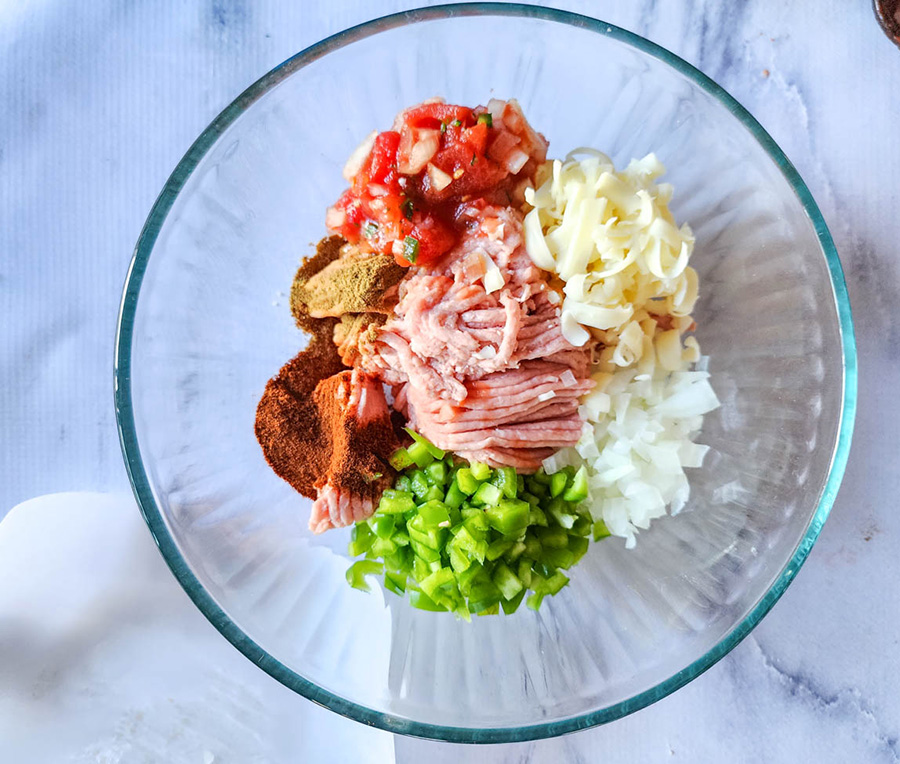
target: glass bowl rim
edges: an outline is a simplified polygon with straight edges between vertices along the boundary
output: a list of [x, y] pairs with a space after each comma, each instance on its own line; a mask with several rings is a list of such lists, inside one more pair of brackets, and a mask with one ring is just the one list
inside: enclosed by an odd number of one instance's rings
[[[612, 24], [571, 12], [518, 3], [475, 2], [440, 5], [405, 11], [374, 19], [334, 34], [287, 59], [251, 85], [211, 122], [177, 165], [156, 200], [139, 237], [126, 278], [119, 313], [115, 346], [114, 391], [117, 425], [125, 465], [140, 510], [166, 563], [196, 606], [229, 642], [275, 679], [310, 700], [358, 722], [396, 733], [456, 743], [487, 743], [520, 742], [574, 732], [619, 719], [669, 695], [710, 668], [736, 646], [770, 610], [794, 578], [816, 540], [834, 502], [847, 463], [856, 408], [857, 382], [856, 347], [848, 294], [836, 248], [823, 217], [804, 181], [773, 139], [739, 102], [691, 64], [653, 42]], [[265, 93], [294, 72], [334, 50], [383, 31], [425, 21], [484, 15], [539, 19], [585, 29], [626, 44], [671, 66], [720, 102], [742, 123], [780, 169], [812, 221], [828, 267], [837, 307], [843, 354], [843, 393], [839, 427], [828, 475], [816, 510], [801, 541], [771, 587], [743, 619], [710, 650], [676, 674], [637, 695], [607, 707], [557, 721], [516, 727], [484, 728], [455, 727], [420, 722], [377, 711], [335, 695], [294, 672], [255, 643], [215, 602], [183, 559], [155, 501], [140, 454], [131, 398], [131, 355], [135, 314], [142, 279], [155, 242], [173, 203], [197, 165], [229, 125]]]

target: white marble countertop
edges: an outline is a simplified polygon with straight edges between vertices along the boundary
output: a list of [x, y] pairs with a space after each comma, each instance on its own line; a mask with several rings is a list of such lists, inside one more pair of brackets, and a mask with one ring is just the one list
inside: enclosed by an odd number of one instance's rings
[[[67, 720], [94, 742], [67, 751], [62, 761], [214, 761], [350, 761], [322, 741], [300, 755], [302, 731], [271, 746], [272, 720], [302, 715], [310, 732], [324, 724], [380, 760], [447, 762], [725, 761], [900, 762], [900, 554], [900, 514], [895, 510], [900, 482], [900, 407], [890, 401], [900, 383], [900, 276], [896, 250], [900, 233], [900, 53], [878, 28], [868, 0], [815, 2], [682, 0], [572, 0], [542, 3], [593, 15], [648, 37], [682, 56], [719, 82], [754, 114], [797, 166], [820, 206], [836, 241], [848, 280], [859, 344], [860, 402], [852, 454], [843, 487], [819, 541], [793, 585], [753, 634], [713, 669], [671, 697], [620, 722], [556, 740], [487, 748], [448, 746], [365, 731], [290, 694], [260, 672], [235, 669], [253, 691], [254, 716], [227, 731], [196, 718], [194, 747], [149, 747], [142, 735], [161, 735], [167, 720], [204, 701], [202, 692], [171, 700], [181, 711], [155, 716], [157, 727], [97, 713], [112, 707], [100, 688], [79, 698], [78, 715]], [[194, 138], [245, 86], [298, 50], [333, 32], [375, 16], [425, 3], [396, 0], [187, 0], [174, 4], [39, 1], [0, 4], [0, 431], [0, 519], [21, 500], [61, 490], [129, 491], [115, 432], [111, 379], [115, 320], [125, 271], [144, 218], [167, 176]], [[45, 741], [64, 711], [33, 654], [24, 654], [12, 609], [39, 578], [17, 579], [8, 568], [0, 601], [0, 708], [31, 708], [26, 725], [0, 712], [0, 752], [15, 742], [18, 762], [47, 762]], [[209, 671], [244, 660], [207, 629]], [[183, 636], [206, 626], [199, 614], [173, 609], [174, 629]], [[173, 581], [158, 581], [160, 588], [186, 608]], [[59, 672], [73, 656], [55, 655]], [[151, 551], [149, 533], [134, 539]], [[165, 578], [165, 567], [156, 563], [151, 574]]]

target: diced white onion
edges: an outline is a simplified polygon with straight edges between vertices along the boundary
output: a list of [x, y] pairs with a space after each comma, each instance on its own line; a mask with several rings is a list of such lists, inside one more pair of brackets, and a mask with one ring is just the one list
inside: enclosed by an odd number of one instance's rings
[[451, 176], [433, 164], [429, 162], [427, 166], [427, 174], [435, 191], [441, 191], [449, 185], [453, 180]]
[[398, 150], [398, 169], [401, 174], [414, 175], [424, 169], [438, 151], [440, 138], [440, 131], [436, 129], [420, 129], [405, 127], [401, 133], [401, 141]]
[[497, 355], [497, 349], [491, 345], [485, 345], [473, 354], [476, 359], [483, 360], [487, 360], [495, 358]]
[[368, 157], [374, 145], [375, 140], [377, 136], [377, 131], [372, 131], [353, 151], [350, 155], [344, 166], [342, 173], [343, 177], [349, 182], [353, 180], [360, 170], [365, 161]]

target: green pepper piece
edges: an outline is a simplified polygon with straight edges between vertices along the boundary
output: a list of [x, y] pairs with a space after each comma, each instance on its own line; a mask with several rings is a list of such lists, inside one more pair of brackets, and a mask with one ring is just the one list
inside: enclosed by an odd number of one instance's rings
[[446, 493], [444, 498], [444, 502], [451, 507], [458, 509], [462, 505], [466, 498], [466, 494], [461, 490], [455, 479], [454, 479]]
[[532, 477], [532, 478], [536, 483], [545, 485], [546, 486], [550, 486], [551, 478], [544, 470], [542, 466]]
[[587, 537], [591, 531], [591, 520], [588, 516], [582, 515], [578, 515], [569, 531], [570, 535]]
[[557, 497], [565, 491], [567, 483], [568, 477], [564, 471], [555, 472], [551, 477], [550, 488], [550, 493], [552, 497]]
[[574, 564], [575, 560], [574, 554], [566, 548], [545, 548], [542, 553], [542, 557], [540, 561], [546, 565], [558, 568], [568, 569]]
[[410, 604], [417, 609], [435, 612], [445, 612], [446, 608], [436, 603], [423, 592], [418, 589], [410, 589], [409, 594]]
[[414, 580], [418, 582], [429, 576], [432, 572], [427, 562], [419, 556], [415, 555], [413, 561], [411, 572]]
[[347, 581], [352, 587], [363, 591], [370, 592], [371, 588], [365, 578], [368, 575], [374, 575], [383, 573], [383, 564], [368, 560], [361, 560], [352, 564], [346, 572], [345, 576]]
[[543, 599], [545, 595], [543, 594], [534, 593], [527, 598], [526, 603], [528, 608], [536, 611], [539, 609]]
[[570, 535], [568, 542], [568, 549], [573, 555], [573, 562], [576, 563], [582, 558], [589, 548], [589, 542], [587, 538], [583, 536]]
[[482, 124], [486, 124], [489, 128], [492, 127], [492, 116], [489, 112], [485, 112], [478, 115], [477, 119], [477, 123]]
[[493, 471], [493, 475], [490, 477], [489, 482], [501, 490], [504, 497], [511, 499], [515, 499], [519, 493], [515, 469], [511, 467], [501, 467]]
[[535, 535], [540, 542], [541, 546], [545, 548], [566, 548], [568, 543], [568, 535], [564, 528], [559, 527], [545, 528], [539, 527], [535, 529]]
[[547, 505], [547, 512], [556, 522], [559, 525], [567, 530], [573, 527], [576, 518], [565, 501], [559, 498], [553, 498]]
[[422, 500], [424, 496], [430, 488], [424, 471], [420, 469], [416, 469], [409, 474], [411, 486], [415, 498]]
[[434, 459], [444, 459], [446, 452], [433, 444], [421, 435], [409, 428], [404, 428], [404, 430], [415, 442], [424, 445]]
[[443, 488], [446, 482], [447, 474], [447, 468], [443, 461], [435, 461], [426, 468], [426, 475], [431, 480], [432, 484]]
[[399, 472], [407, 468], [413, 464], [414, 460], [410, 455], [406, 448], [400, 446], [389, 458], [389, 465]]
[[475, 610], [470, 608], [472, 612], [479, 616], [497, 615], [500, 611], [500, 601], [493, 601], [488, 604], [488, 600], [475, 604]]
[[455, 543], [451, 542], [448, 546], [449, 557], [450, 565], [456, 574], [460, 574], [469, 568], [472, 562], [468, 555], [459, 548]]
[[526, 487], [531, 494], [543, 499], [549, 495], [549, 486], [539, 482], [533, 478], [529, 478], [526, 482]]
[[407, 475], [399, 475], [395, 481], [394, 486], [394, 490], [402, 491], [411, 493], [411, 489], [410, 480]]
[[471, 559], [477, 560], [479, 563], [483, 563], [488, 549], [488, 545], [486, 541], [476, 539], [464, 524], [455, 537], [457, 547]]
[[526, 546], [524, 541], [516, 541], [506, 556], [506, 561], [511, 562], [515, 561], [525, 552]]
[[403, 513], [415, 509], [415, 505], [413, 494], [407, 491], [386, 489], [382, 494], [377, 511], [380, 514], [386, 514]]
[[523, 590], [523, 584], [506, 564], [501, 562], [497, 566], [494, 571], [492, 576], [492, 580], [505, 600], [510, 600]]
[[423, 592], [428, 595], [431, 599], [437, 602], [438, 589], [455, 583], [455, 576], [452, 569], [442, 567], [421, 581], [419, 585]]
[[531, 586], [533, 575], [532, 566], [533, 564], [531, 560], [525, 559], [521, 559], [518, 564], [517, 573], [517, 577], [522, 583], [525, 588], [527, 588]]
[[471, 471], [476, 480], [481, 481], [485, 481], [490, 477], [492, 472], [490, 467], [488, 464], [479, 462], [471, 462], [470, 467]]
[[457, 575], [457, 581], [460, 591], [468, 597], [472, 586], [476, 584], [479, 580], [484, 581], [487, 577], [484, 567], [479, 562], [472, 562], [467, 569]]
[[364, 522], [355, 524], [351, 532], [351, 540], [349, 546], [349, 552], [350, 556], [355, 557], [366, 553], [371, 547], [374, 541], [375, 537], [368, 525]]
[[535, 535], [533, 535], [533, 530], [530, 529], [524, 540], [525, 547], [524, 554], [529, 558], [533, 560], [540, 556], [542, 549], [542, 545]]
[[370, 549], [370, 553], [376, 557], [383, 557], [395, 553], [399, 547], [389, 538], [384, 538], [376, 537]]
[[401, 597], [406, 592], [407, 574], [393, 571], [386, 571], [384, 580], [385, 588]]
[[548, 520], [544, 512], [538, 506], [530, 505], [529, 517], [528, 521], [529, 525], [547, 527], [548, 525]]
[[500, 489], [488, 482], [481, 484], [473, 496], [473, 501], [478, 502], [484, 505], [496, 505], [502, 499], [502, 493]]
[[406, 450], [410, 457], [419, 469], [423, 469], [433, 462], [434, 458], [425, 445], [419, 442], [415, 442]]
[[475, 508], [462, 512], [464, 527], [477, 539], [482, 540], [489, 528], [489, 523], [485, 513], [483, 510]]
[[480, 485], [480, 481], [476, 480], [470, 468], [464, 467], [459, 469], [456, 476], [456, 480], [459, 487], [462, 492], [470, 496], [476, 492]]
[[611, 533], [603, 520], [599, 520], [593, 524], [593, 540], [598, 541], [611, 535]]
[[588, 498], [589, 492], [587, 472], [585, 466], [581, 466], [575, 474], [570, 485], [565, 492], [563, 496], [565, 501], [576, 503], [584, 500]]
[[509, 600], [501, 600], [501, 604], [504, 614], [509, 615], [513, 614], [517, 610], [524, 598], [526, 591], [524, 588], [516, 596]]
[[511, 550], [516, 543], [515, 539], [509, 538], [500, 538], [490, 544], [485, 557], [490, 561], [495, 561]]
[[445, 527], [449, 526], [450, 517], [447, 505], [440, 501], [433, 500], [425, 503], [419, 506], [418, 511], [424, 522], [426, 528], [432, 528]]
[[373, 516], [374, 522], [372, 529], [376, 535], [381, 539], [389, 539], [395, 531], [395, 515], [391, 514], [377, 515]]
[[530, 511], [530, 504], [519, 500], [503, 500], [496, 506], [491, 506], [486, 509], [485, 515], [489, 524], [499, 532], [505, 535], [517, 533], [527, 528]]

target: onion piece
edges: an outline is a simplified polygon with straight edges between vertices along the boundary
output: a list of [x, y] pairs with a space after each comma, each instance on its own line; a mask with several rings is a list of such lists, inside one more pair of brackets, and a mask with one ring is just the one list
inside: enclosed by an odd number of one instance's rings
[[329, 207], [326, 213], [325, 219], [326, 227], [331, 230], [338, 230], [344, 223], [346, 219], [346, 214], [344, 210], [333, 207]]
[[422, 129], [412, 128], [407, 126], [402, 131], [397, 155], [399, 172], [408, 175], [415, 175], [425, 168], [437, 152], [440, 140], [440, 131], [435, 129]]
[[353, 151], [350, 155], [343, 168], [342, 175], [348, 182], [352, 182], [355, 177], [358, 173], [371, 152], [378, 132], [373, 130]]
[[490, 256], [482, 252], [482, 257], [486, 268], [486, 272], [482, 280], [486, 293], [490, 294], [501, 289], [505, 284], [505, 280], [503, 275], [499, 268]]
[[427, 164], [427, 173], [434, 191], [441, 191], [447, 187], [452, 182], [453, 178], [448, 174], [430, 162]]
[[524, 166], [527, 162], [529, 158], [528, 154], [517, 148], [512, 151], [503, 164], [504, 168], [514, 175], [518, 173]]

